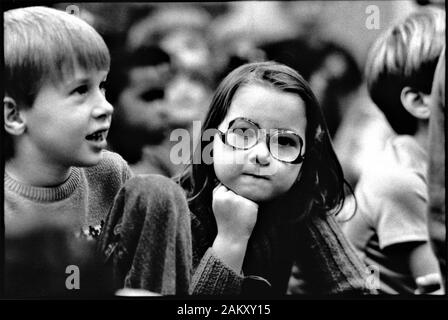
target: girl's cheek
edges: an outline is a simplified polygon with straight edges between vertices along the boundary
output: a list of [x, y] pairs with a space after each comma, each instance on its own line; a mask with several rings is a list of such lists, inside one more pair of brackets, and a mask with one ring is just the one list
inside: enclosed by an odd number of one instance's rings
[[226, 150], [221, 150], [215, 150], [214, 153], [214, 162], [216, 165], [223, 166], [228, 167], [226, 168], [233, 167], [237, 167], [242, 166], [246, 163], [247, 159], [243, 153]]
[[238, 166], [242, 166], [246, 164], [248, 160], [248, 158], [247, 154], [243, 151], [233, 151], [231, 156], [232, 160], [232, 165]]
[[247, 160], [247, 156], [244, 151], [240, 150], [235, 150], [219, 141], [214, 141], [213, 150], [213, 162], [217, 165], [229, 167], [229, 166], [233, 166], [244, 165]]

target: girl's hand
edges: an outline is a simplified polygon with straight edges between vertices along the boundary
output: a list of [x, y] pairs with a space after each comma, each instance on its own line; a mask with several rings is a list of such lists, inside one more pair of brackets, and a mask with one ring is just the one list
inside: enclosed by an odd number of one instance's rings
[[257, 220], [258, 204], [235, 193], [222, 184], [220, 184], [213, 190], [213, 198], [212, 207], [218, 227], [218, 235], [224, 237], [230, 241], [248, 241]]
[[258, 209], [258, 204], [241, 196], [238, 195], [221, 184], [214, 189], [212, 207], [217, 224], [218, 232], [212, 247], [214, 252], [219, 258], [236, 272], [240, 273], [246, 251], [248, 241], [251, 235], [257, 219]]

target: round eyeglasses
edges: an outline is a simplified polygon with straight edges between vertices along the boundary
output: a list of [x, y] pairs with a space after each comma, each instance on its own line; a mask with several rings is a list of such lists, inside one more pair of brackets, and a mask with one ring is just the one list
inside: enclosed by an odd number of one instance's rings
[[245, 118], [240, 117], [230, 121], [228, 130], [225, 133], [218, 130], [222, 140], [226, 144], [236, 149], [246, 150], [252, 148], [260, 141], [261, 137], [265, 136], [266, 144], [271, 155], [277, 160], [288, 163], [298, 164], [304, 161], [304, 155], [302, 155], [303, 141], [301, 137], [296, 133], [294, 131], [282, 129], [271, 129], [269, 134], [265, 129], [261, 129], [257, 123]]

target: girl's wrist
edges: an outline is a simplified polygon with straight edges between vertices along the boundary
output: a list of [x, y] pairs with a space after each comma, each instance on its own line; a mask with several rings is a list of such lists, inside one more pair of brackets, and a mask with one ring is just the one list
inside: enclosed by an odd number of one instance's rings
[[234, 248], [237, 249], [241, 247], [246, 247], [250, 237], [250, 235], [244, 236], [227, 234], [218, 232], [214, 242], [221, 244], [230, 248]]
[[225, 237], [220, 236], [218, 235], [213, 243], [212, 248], [217, 257], [223, 261], [223, 262], [237, 273], [241, 272], [243, 261], [246, 253], [247, 245], [247, 241], [241, 240], [237, 240]]

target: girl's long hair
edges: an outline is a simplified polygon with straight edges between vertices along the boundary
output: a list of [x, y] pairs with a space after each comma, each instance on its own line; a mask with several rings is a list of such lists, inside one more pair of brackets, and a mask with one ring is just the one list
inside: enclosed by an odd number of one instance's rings
[[[219, 85], [212, 99], [210, 107], [201, 130], [201, 137], [206, 129], [216, 129], [224, 119], [229, 109], [235, 93], [240, 87], [251, 84], [257, 84], [268, 85], [281, 91], [296, 94], [304, 101], [306, 110], [307, 124], [305, 136], [306, 144], [305, 159], [296, 182], [284, 197], [294, 209], [289, 214], [286, 223], [297, 222], [314, 214], [335, 213], [339, 212], [342, 207], [345, 195], [343, 171], [332, 146], [326, 124], [321, 110], [316, 98], [305, 80], [295, 71], [289, 67], [273, 62], [258, 62], [243, 65], [232, 71]], [[213, 163], [207, 165], [201, 158], [205, 145], [202, 141], [193, 152], [201, 154], [193, 154], [190, 163], [180, 177], [179, 183], [187, 192], [190, 208], [198, 217], [206, 219], [211, 212], [212, 198], [212, 192], [218, 181], [214, 171]], [[193, 159], [201, 159], [199, 163], [195, 163]]]

